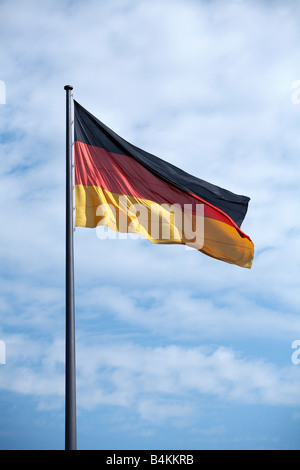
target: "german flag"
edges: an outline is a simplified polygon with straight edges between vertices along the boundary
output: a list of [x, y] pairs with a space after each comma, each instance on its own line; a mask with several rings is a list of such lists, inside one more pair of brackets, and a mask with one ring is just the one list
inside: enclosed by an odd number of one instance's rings
[[116, 232], [139, 233], [154, 243], [171, 243], [188, 245], [216, 259], [243, 267], [251, 268], [254, 254], [254, 247], [252, 241], [240, 228], [248, 208], [249, 198], [235, 194], [191, 175], [169, 163], [127, 142], [106, 126], [74, 100], [74, 151], [75, 173], [75, 226], [94, 228], [100, 225], [105, 225]]

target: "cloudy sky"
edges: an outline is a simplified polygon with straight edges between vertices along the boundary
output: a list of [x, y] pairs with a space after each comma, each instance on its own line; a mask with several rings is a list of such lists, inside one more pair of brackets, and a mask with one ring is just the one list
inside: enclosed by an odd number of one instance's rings
[[221, 263], [184, 246], [158, 246], [144, 240], [98, 239], [96, 230], [76, 228], [75, 235], [78, 449], [300, 449], [300, 366], [293, 342], [300, 339], [299, 279], [300, 269], [299, 237], [300, 233], [300, 100], [299, 1], [205, 0], [0, 0], [0, 159], [0, 278], [0, 342], [6, 345], [5, 364], [0, 364], [0, 449], [62, 449], [64, 445], [64, 336], [65, 98], [64, 85], [71, 83], [76, 100], [128, 141], [201, 178], [252, 199], [242, 228], [255, 243], [255, 259], [251, 270]]

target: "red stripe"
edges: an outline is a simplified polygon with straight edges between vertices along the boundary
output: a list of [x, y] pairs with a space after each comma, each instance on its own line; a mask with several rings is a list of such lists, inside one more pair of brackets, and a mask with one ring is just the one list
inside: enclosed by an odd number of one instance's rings
[[236, 228], [242, 237], [250, 238], [243, 233], [231, 218], [226, 214], [200, 198], [190, 193], [186, 193], [172, 185], [159, 178], [134, 159], [128, 156], [112, 153], [105, 150], [99, 147], [93, 146], [76, 141], [74, 144], [75, 162], [75, 184], [81, 184], [85, 186], [97, 186], [107, 190], [113, 193], [121, 194], [149, 200], [161, 204], [165, 203], [170, 204], [179, 204], [183, 207], [184, 204], [191, 204], [194, 212], [196, 209], [196, 205], [200, 203], [204, 204], [205, 208], [204, 216], [221, 221]]

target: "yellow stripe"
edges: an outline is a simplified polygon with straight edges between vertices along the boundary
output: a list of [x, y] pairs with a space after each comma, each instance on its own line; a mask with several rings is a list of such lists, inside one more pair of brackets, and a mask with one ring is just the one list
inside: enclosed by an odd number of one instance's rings
[[[197, 218], [191, 215], [183, 214], [182, 210], [175, 205], [170, 207], [147, 200], [124, 195], [115, 194], [96, 186], [75, 185], [75, 226], [95, 228], [100, 225], [104, 225], [116, 232], [138, 233], [154, 243], [165, 244], [175, 243], [188, 245], [214, 258], [243, 267], [251, 268], [254, 251], [253, 243], [247, 238], [242, 238], [235, 228], [215, 219], [203, 218], [203, 214], [199, 213]], [[188, 233], [185, 232], [188, 225]]]
[[228, 263], [251, 269], [254, 255], [254, 244], [247, 238], [242, 238], [235, 228], [215, 219], [205, 218], [204, 227], [204, 243], [201, 251], [210, 256]]
[[85, 187], [81, 185], [75, 185], [75, 225], [92, 228], [100, 225], [104, 225], [117, 232], [128, 233], [138, 233], [154, 243], [161, 243], [168, 244], [172, 243], [185, 244], [193, 247], [199, 249], [203, 246], [203, 205], [199, 204], [200, 209], [197, 215], [193, 215], [183, 212], [180, 205], [159, 204], [149, 200], [111, 193], [110, 191], [101, 189], [100, 187]]

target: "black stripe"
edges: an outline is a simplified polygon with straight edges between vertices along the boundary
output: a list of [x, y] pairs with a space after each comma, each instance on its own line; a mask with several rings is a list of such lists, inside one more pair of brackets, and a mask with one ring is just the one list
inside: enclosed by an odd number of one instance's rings
[[158, 177], [170, 183], [185, 192], [192, 193], [216, 207], [224, 212], [240, 227], [246, 215], [250, 198], [245, 196], [237, 195], [225, 189], [221, 188], [189, 174], [169, 163], [129, 143], [106, 126], [74, 100], [75, 113], [74, 126], [74, 140], [90, 145], [96, 146], [117, 154], [129, 156], [133, 158]]

